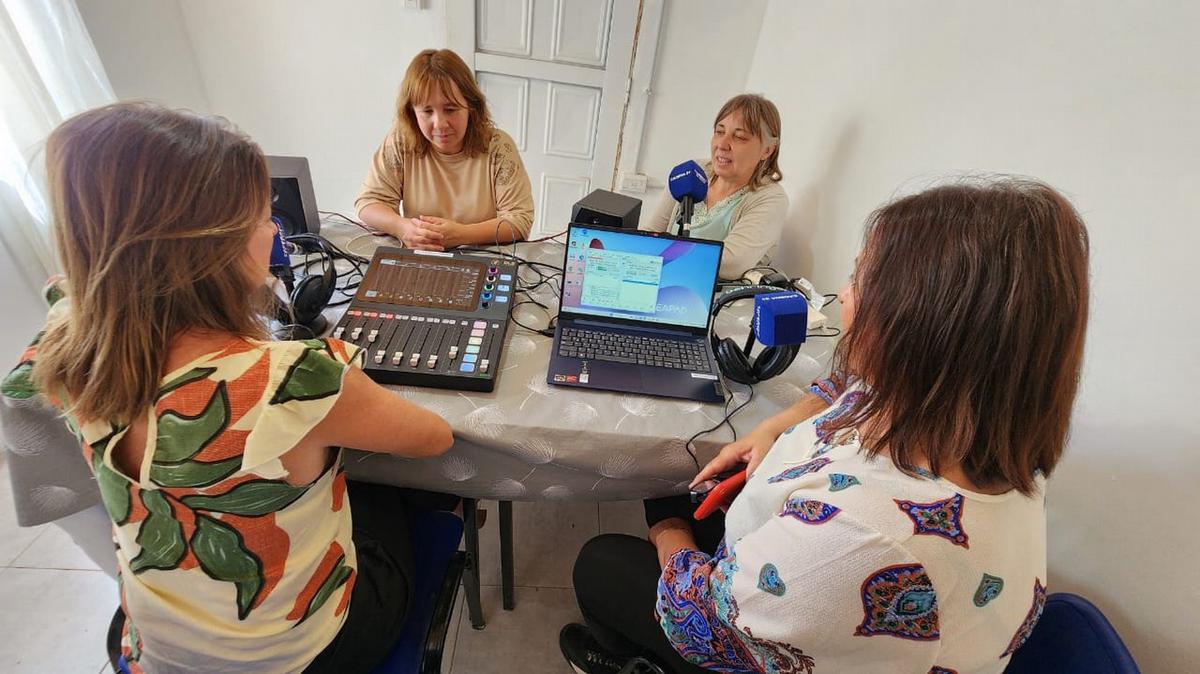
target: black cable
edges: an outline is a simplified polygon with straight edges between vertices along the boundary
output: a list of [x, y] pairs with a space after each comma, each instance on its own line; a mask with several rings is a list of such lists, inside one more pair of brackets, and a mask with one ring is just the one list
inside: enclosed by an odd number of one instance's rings
[[[364, 257], [350, 253], [317, 234], [303, 233], [285, 237], [285, 241], [293, 244], [306, 243], [316, 247], [318, 252], [313, 253], [310, 249], [300, 246], [304, 254], [304, 261], [291, 267], [293, 270], [302, 268], [307, 276], [313, 264], [323, 264], [327, 262], [333, 270], [335, 282], [334, 292], [340, 293], [345, 299], [328, 302], [325, 308], [345, 305], [353, 300], [357, 289], [365, 278], [363, 266], [369, 264], [369, 260]], [[337, 260], [343, 260], [351, 265], [352, 269], [338, 270], [336, 264]], [[354, 224], [359, 224], [339, 213], [327, 211]], [[314, 262], [310, 257], [314, 254], [319, 255], [321, 259]], [[336, 285], [339, 279], [344, 282], [340, 285]]]
[[[499, 250], [472, 246], [461, 246], [458, 250], [469, 253], [480, 253], [500, 256], [515, 263], [515, 279], [513, 295], [524, 294], [525, 299], [513, 303], [510, 313], [510, 320], [520, 328], [542, 336], [554, 337], [557, 317], [547, 305], [531, 295], [544, 286], [549, 285], [555, 296], [561, 299], [561, 281], [557, 287], [553, 283], [565, 274], [562, 268], [548, 263], [527, 259], [516, 253], [518, 243], [536, 243], [554, 238], [559, 235], [544, 238], [532, 241], [512, 241], [512, 251]], [[533, 304], [546, 312], [548, 319], [547, 328], [538, 328], [523, 323], [516, 315], [517, 308], [527, 304]], [[527, 278], [521, 274], [523, 267], [537, 276], [536, 280]], [[498, 241], [495, 248], [500, 248]]]
[[830, 326], [823, 329], [830, 331], [831, 332], [819, 333], [807, 333], [806, 338], [822, 338], [820, 337], [830, 338], [839, 336], [842, 333], [840, 328]]
[[556, 317], [550, 315], [547, 309], [548, 319], [548, 328], [538, 328], [529, 326], [518, 320], [515, 314], [515, 309], [522, 304], [532, 303], [545, 307], [532, 300], [525, 300], [513, 304], [514, 313], [510, 315], [510, 320], [518, 326], [528, 331], [547, 337], [553, 337], [555, 333], [554, 329], [555, 327]]
[[318, 215], [335, 216], [341, 219], [347, 223], [355, 226], [367, 232], [377, 236], [385, 236], [387, 233], [378, 231], [355, 219], [335, 211], [326, 211], [318, 210]]
[[767, 265], [759, 265], [747, 269], [739, 278], [737, 282], [748, 285], [753, 285], [747, 277], [748, 274], [755, 271], [769, 271], [773, 273], [779, 274], [790, 277], [784, 272], [774, 267]]
[[698, 472], [702, 470], [695, 452], [691, 446], [694, 441], [701, 436], [715, 431], [724, 425], [728, 425], [733, 435], [733, 441], [737, 441], [737, 432], [731, 421], [733, 416], [748, 405], [754, 399], [754, 388], [750, 385], [746, 385], [749, 392], [748, 399], [739, 405], [731, 411], [728, 411], [728, 407], [733, 398], [732, 392], [726, 402], [726, 413], [724, 418], [719, 422], [711, 427], [698, 432], [689, 438], [685, 443], [685, 449], [695, 464]]

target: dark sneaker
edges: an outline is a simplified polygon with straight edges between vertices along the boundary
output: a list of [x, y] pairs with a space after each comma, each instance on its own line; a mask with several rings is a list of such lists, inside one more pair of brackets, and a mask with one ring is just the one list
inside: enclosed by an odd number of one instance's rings
[[564, 626], [560, 632], [559, 638], [560, 648], [567, 661], [577, 674], [617, 674], [625, 663], [604, 650], [595, 640], [586, 626], [578, 623], [572, 623]]

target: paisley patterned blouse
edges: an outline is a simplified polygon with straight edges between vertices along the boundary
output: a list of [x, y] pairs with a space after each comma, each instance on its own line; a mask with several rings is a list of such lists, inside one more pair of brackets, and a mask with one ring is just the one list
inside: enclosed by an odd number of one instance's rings
[[855, 434], [843, 440], [822, 432], [823, 423], [846, 410], [858, 392], [853, 385], [827, 413], [793, 427], [781, 436], [727, 513], [725, 542], [713, 557], [694, 550], [679, 551], [670, 559], [660, 579], [656, 613], [675, 650], [693, 663], [719, 672], [897, 672], [932, 673], [1003, 672], [1011, 654], [1025, 641], [1040, 615], [1046, 595], [1046, 543], [1043, 480], [1038, 479], [1039, 496], [1030, 499], [1014, 491], [997, 496], [973, 493], [930, 475], [914, 477], [902, 473], [887, 459], [867, 460]]
[[[335, 339], [269, 343], [233, 338], [223, 349], [199, 358], [164, 377], [155, 407], [148, 411], [148, 445], [139, 476], [127, 476], [113, 464], [111, 451], [128, 428], [94, 420], [80, 425], [68, 417], [97, 480], [104, 504], [115, 525], [122, 603], [128, 618], [122, 646], [132, 672], [242, 671], [253, 662], [255, 671], [286, 672], [302, 670], [335, 636], [344, 621], [356, 574], [356, 560], [341, 452], [324, 473], [309, 485], [292, 486], [280, 458], [324, 418], [338, 398], [345, 370], [361, 361], [358, 348]], [[27, 350], [14, 374], [29, 372], [37, 352], [36, 344]]]

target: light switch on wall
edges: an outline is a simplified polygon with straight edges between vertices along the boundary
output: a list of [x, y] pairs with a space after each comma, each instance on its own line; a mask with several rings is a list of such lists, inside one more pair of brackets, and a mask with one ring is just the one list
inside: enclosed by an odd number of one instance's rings
[[633, 173], [622, 173], [620, 179], [620, 190], [624, 192], [644, 193], [647, 189], [647, 177], [645, 174]]
[[403, 5], [404, 9], [419, 10], [423, 9], [422, 4], [422, 0], [402, 0]]

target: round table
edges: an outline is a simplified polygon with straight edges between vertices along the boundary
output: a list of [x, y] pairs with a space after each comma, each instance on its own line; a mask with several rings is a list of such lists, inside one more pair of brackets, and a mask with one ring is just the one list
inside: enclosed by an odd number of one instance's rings
[[[346, 469], [350, 477], [451, 493], [470, 498], [512, 501], [547, 499], [628, 500], [683, 493], [696, 470], [733, 438], [727, 425], [694, 441], [695, 462], [684, 447], [689, 437], [722, 421], [726, 405], [553, 386], [545, 382], [553, 339], [511, 323], [494, 391], [488, 393], [394, 386], [398, 394], [444, 417], [452, 425], [456, 443], [439, 458], [414, 460], [376, 453], [350, 452]], [[780, 376], [755, 386], [753, 401], [734, 416], [731, 423], [741, 434], [796, 401], [826, 366], [835, 343], [831, 339], [814, 338], [805, 344], [793, 365]], [[370, 258], [376, 245], [392, 243], [391, 239], [366, 235], [355, 226], [327, 222], [320, 233], [348, 251]], [[562, 268], [565, 246], [553, 240], [502, 246], [503, 252]], [[729, 307], [717, 317], [717, 332], [741, 341], [747, 333], [753, 302], [746, 300]], [[526, 326], [545, 328], [550, 317], [545, 310], [517, 299], [512, 317]], [[529, 294], [556, 313], [558, 306], [557, 287], [547, 282]], [[730, 382], [733, 393], [729, 411], [746, 401], [750, 387]], [[534, 282], [538, 276], [523, 264], [519, 276]], [[337, 322], [346, 306], [329, 310], [331, 325]]]

